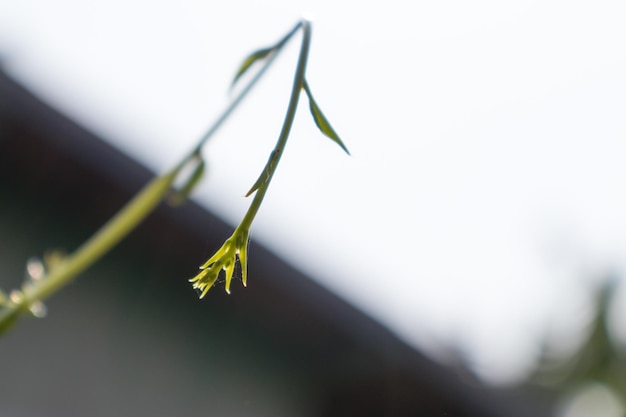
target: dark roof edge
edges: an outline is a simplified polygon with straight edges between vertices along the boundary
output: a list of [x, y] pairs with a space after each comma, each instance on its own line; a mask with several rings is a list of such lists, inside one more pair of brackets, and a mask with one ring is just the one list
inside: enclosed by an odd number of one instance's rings
[[[521, 400], [511, 402], [498, 400], [491, 390], [483, 388], [478, 383], [474, 388], [465, 384], [452, 372], [426, 357], [373, 318], [322, 286], [266, 248], [253, 241], [250, 248], [261, 261], [256, 265], [274, 271], [273, 276], [290, 276], [290, 280], [273, 283], [276, 287], [294, 297], [322, 317], [339, 325], [349, 334], [383, 353], [393, 352], [394, 356], [401, 357], [402, 363], [397, 363], [409, 372], [432, 374], [432, 383], [439, 386], [452, 397], [460, 398], [470, 406], [485, 410], [484, 416], [528, 416], [539, 417], [547, 415]], [[57, 132], [51, 138], [55, 147], [81, 161], [122, 189], [132, 192], [146, 183], [154, 174], [135, 160], [112, 146], [93, 133], [50, 106], [17, 82], [0, 67], [0, 112], [16, 118], [37, 120], [37, 124], [32, 127], [48, 132]], [[174, 221], [191, 234], [200, 235], [206, 228], [201, 226], [210, 220], [212, 229], [219, 233], [226, 232], [233, 228], [199, 205], [191, 202], [176, 210], [169, 210]]]

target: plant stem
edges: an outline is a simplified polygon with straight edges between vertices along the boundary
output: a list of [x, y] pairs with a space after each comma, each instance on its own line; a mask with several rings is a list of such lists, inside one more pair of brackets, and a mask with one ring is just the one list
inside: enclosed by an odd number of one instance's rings
[[243, 229], [248, 230], [258, 211], [269, 187], [269, 184], [275, 172], [284, 149], [292, 127], [296, 112], [301, 91], [304, 87], [306, 66], [310, 47], [311, 31], [311, 26], [310, 22], [306, 20], [302, 20], [296, 28], [302, 27], [303, 34], [301, 47], [289, 103], [280, 134], [275, 147], [268, 162], [269, 169], [267, 177], [263, 183], [256, 192], [250, 207], [237, 229]]
[[33, 302], [43, 300], [67, 284], [76, 276], [86, 269], [107, 252], [148, 216], [161, 201], [170, 188], [178, 173], [184, 165], [179, 165], [173, 170], [152, 180], [128, 203], [109, 221], [71, 255], [65, 258], [52, 268], [49, 273], [31, 284], [23, 287], [21, 297], [12, 300], [5, 308], [0, 311], [0, 329], [5, 329], [5, 321], [14, 318], [20, 313], [25, 312]]
[[276, 49], [265, 61], [263, 65], [249, 82], [238, 95], [214, 122], [204, 135], [200, 139], [187, 158], [189, 158], [194, 154], [199, 152], [210, 137], [218, 130], [258, 81], [272, 64], [282, 50], [282, 48], [285, 44], [296, 32], [302, 26], [303, 22], [298, 22], [291, 31], [276, 44]]
[[[153, 179], [109, 221], [75, 251], [57, 264], [43, 277], [22, 288], [21, 294], [17, 297], [11, 297], [0, 310], [0, 333], [8, 329], [19, 315], [28, 311], [33, 303], [44, 300], [66, 285], [104, 255], [125, 237], [147, 217], [166, 196], [181, 170], [199, 154], [203, 146], [239, 105], [272, 64], [286, 42], [302, 27], [305, 33], [306, 45], [302, 47], [308, 51], [310, 27], [307, 21], [297, 23], [294, 28], [277, 43], [275, 50], [256, 73], [199, 140], [190, 153], [170, 171]], [[284, 146], [294, 117], [297, 101], [302, 84], [307, 53], [301, 53], [295, 83], [300, 86], [292, 95], [284, 127], [277, 145], [277, 149]], [[265, 185], [258, 190], [251, 207], [252, 214], [248, 221], [250, 223], [259, 207], [268, 185]]]

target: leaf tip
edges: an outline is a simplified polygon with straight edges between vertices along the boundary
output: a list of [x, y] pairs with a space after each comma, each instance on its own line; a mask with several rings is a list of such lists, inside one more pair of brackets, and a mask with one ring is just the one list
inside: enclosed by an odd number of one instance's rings
[[321, 132], [326, 136], [335, 142], [350, 156], [350, 153], [345, 145], [333, 128], [319, 107], [312, 94], [309, 87], [307, 82], [304, 79], [303, 88], [309, 100], [309, 108], [312, 116], [316, 125]]

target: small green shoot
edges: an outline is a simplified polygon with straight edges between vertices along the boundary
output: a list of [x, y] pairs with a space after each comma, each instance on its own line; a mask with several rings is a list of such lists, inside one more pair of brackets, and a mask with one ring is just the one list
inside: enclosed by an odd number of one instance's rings
[[[275, 45], [255, 51], [244, 60], [236, 72], [231, 87], [238, 83], [243, 75], [257, 62], [263, 64], [245, 85], [194, 147], [174, 168], [152, 180], [107, 223], [73, 253], [55, 258], [36, 279], [29, 279], [19, 290], [15, 289], [8, 296], [0, 290], [0, 334], [12, 326], [20, 315], [30, 314], [40, 318], [46, 313], [42, 301], [61, 289], [100, 258], [136, 227], [166, 198], [173, 205], [183, 204], [205, 173], [205, 163], [201, 155], [202, 147], [222, 125], [262, 76], [285, 45], [298, 31], [302, 30], [302, 41], [289, 103], [277, 142], [263, 170], [246, 196], [254, 195], [248, 211], [229, 239], [225, 241], [221, 248], [200, 267], [200, 272], [190, 280], [202, 299], [217, 281], [223, 270], [225, 275], [225, 289], [228, 294], [238, 261], [240, 265], [243, 286], [247, 285], [247, 267], [250, 227], [260, 207], [281, 158], [294, 120], [301, 91], [305, 91], [309, 99], [310, 110], [319, 129], [347, 152], [346, 148], [317, 105], [305, 80], [305, 73], [311, 37], [310, 21], [302, 20]], [[183, 185], [176, 191], [171, 191], [186, 168], [192, 168], [191, 174], [183, 181]]]

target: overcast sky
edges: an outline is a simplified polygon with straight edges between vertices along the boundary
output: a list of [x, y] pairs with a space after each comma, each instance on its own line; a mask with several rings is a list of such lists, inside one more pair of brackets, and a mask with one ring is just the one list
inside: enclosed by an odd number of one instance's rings
[[[435, 2], [295, 1], [232, 2], [119, 0], [0, 0], [0, 52], [9, 71], [52, 103], [157, 171], [164, 171], [185, 153], [228, 101], [228, 85], [242, 58], [254, 49], [271, 44], [281, 37], [307, 10], [313, 17], [314, 33], [307, 77], [316, 99], [352, 153], [350, 157], [316, 131], [304, 101], [281, 164], [251, 234], [323, 284], [389, 326], [403, 338], [436, 356], [443, 346], [458, 346], [482, 377], [495, 382], [519, 379], [534, 361], [539, 336], [556, 329], [563, 341], [576, 331], [576, 319], [585, 319], [588, 288], [611, 269], [621, 272], [626, 265], [626, 141], [626, 60], [624, 53], [626, 10], [623, 1], [439, 1]], [[298, 39], [283, 54], [256, 91], [205, 150], [210, 172], [195, 198], [235, 225], [250, 204], [242, 197], [258, 175], [276, 139], [284, 113], [297, 54]], [[245, 290], [234, 284], [232, 297]], [[249, 272], [250, 285], [254, 285], [254, 271]]]

